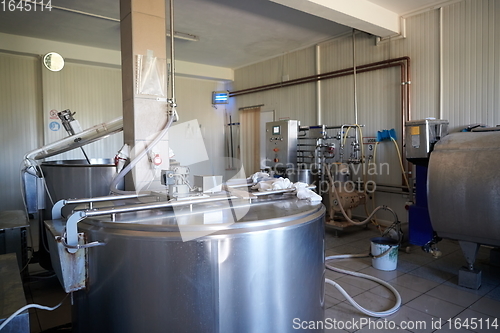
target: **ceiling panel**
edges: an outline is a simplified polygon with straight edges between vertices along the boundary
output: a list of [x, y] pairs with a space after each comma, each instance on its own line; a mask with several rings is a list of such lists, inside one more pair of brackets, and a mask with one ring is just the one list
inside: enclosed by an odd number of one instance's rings
[[[174, 2], [175, 22], [175, 30], [199, 36], [198, 42], [176, 40], [176, 58], [184, 61], [233, 68], [260, 61], [323, 41], [343, 33], [349, 32], [351, 28], [266, 0], [178, 0]], [[63, 42], [116, 50], [120, 50], [119, 23], [115, 21], [119, 16], [119, 0], [53, 0], [51, 5], [102, 16], [98, 18], [54, 8], [49, 12], [40, 12], [0, 11], [0, 32]], [[396, 12], [406, 11], [441, 1], [421, 0], [370, 0], [373, 2]]]

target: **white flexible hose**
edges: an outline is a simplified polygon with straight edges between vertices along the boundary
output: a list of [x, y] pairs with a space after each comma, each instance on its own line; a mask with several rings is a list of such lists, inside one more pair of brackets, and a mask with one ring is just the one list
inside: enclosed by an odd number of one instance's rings
[[66, 298], [66, 296], [59, 304], [53, 307], [44, 306], [37, 304], [29, 304], [21, 308], [15, 312], [1, 324], [0, 325], [0, 331], [12, 320], [19, 314], [26, 310], [30, 308], [36, 308], [44, 310], [52, 311], [60, 307], [63, 303]]
[[340, 198], [335, 186], [332, 175], [331, 176], [330, 168], [327, 166], [326, 168], [327, 174], [330, 180], [330, 184], [335, 195], [335, 197], [338, 203], [338, 205], [345, 219], [349, 222], [355, 225], [363, 225], [371, 221], [372, 217], [381, 209], [386, 210], [392, 213], [395, 219], [395, 223], [396, 223], [398, 222], [398, 218], [396, 213], [390, 208], [386, 206], [379, 206], [375, 208], [372, 212], [365, 220], [359, 222], [351, 219], [349, 217], [342, 206]]
[[[325, 282], [333, 286], [340, 291], [349, 302], [357, 309], [363, 313], [370, 316], [375, 317], [385, 317], [393, 314], [397, 312], [401, 305], [401, 297], [399, 293], [393, 286], [386, 282], [376, 277], [361, 273], [342, 269], [338, 268], [325, 264], [326, 268], [337, 272], [354, 276], [371, 280], [380, 284], [389, 289], [393, 293], [396, 298], [396, 302], [394, 306], [387, 310], [379, 312], [369, 310], [364, 308], [360, 305], [337, 283], [329, 279], [325, 279]], [[330, 256], [325, 258], [325, 262], [329, 260], [336, 259], [357, 258], [364, 257], [368, 257], [368, 254], [350, 254], [348, 255], [338, 255]], [[378, 257], [387, 254], [391, 248]]]
[[165, 136], [174, 120], [175, 116], [169, 116], [167, 123], [160, 133], [156, 137], [141, 153], [124, 168], [121, 171], [113, 180], [110, 186], [110, 190], [112, 193], [125, 195], [126, 194], [130, 194], [137, 193], [134, 191], [124, 191], [117, 189], [119, 183], [125, 176], [155, 145]]

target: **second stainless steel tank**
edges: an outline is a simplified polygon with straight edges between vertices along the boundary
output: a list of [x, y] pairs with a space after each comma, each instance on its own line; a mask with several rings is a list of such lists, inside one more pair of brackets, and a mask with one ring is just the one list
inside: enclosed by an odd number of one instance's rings
[[50, 218], [51, 199], [55, 204], [58, 200], [72, 198], [86, 198], [109, 195], [110, 189], [110, 185], [116, 173], [116, 168], [111, 159], [90, 159], [91, 165], [85, 160], [67, 160], [47, 161], [40, 164], [50, 197], [46, 201], [47, 205], [46, 210], [48, 214], [45, 218]]
[[[88, 241], [102, 241], [107, 245], [88, 249], [88, 288], [75, 293], [73, 332], [231, 332], [295, 332], [293, 320], [324, 321], [324, 205], [311, 205], [292, 196], [284, 199], [264, 200], [251, 204], [245, 217], [233, 224], [223, 224], [232, 218], [234, 211], [226, 203], [213, 203], [169, 211], [151, 211], [117, 215], [115, 223], [109, 218], [87, 219], [79, 223], [79, 229], [87, 235]], [[182, 241], [186, 237], [196, 237], [189, 241]]]
[[448, 238], [487, 245], [500, 246], [500, 176], [499, 172], [500, 158], [500, 131], [491, 131], [487, 132], [467, 132], [450, 134], [437, 143], [430, 157], [428, 176], [428, 205], [433, 228], [440, 237]]

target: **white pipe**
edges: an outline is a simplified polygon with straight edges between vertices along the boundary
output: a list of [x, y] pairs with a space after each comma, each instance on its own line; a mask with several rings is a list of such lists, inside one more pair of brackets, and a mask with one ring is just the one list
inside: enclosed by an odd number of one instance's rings
[[[322, 118], [321, 97], [321, 80], [317, 80], [316, 83], [316, 122], [318, 125], [322, 124]], [[321, 55], [320, 46], [318, 43], [315, 48], [316, 54], [316, 74], [319, 75], [321, 74], [321, 63], [320, 65]]]
[[174, 120], [174, 116], [169, 116], [166, 126], [162, 130], [152, 142], [129, 164], [124, 168], [121, 171], [113, 180], [110, 186], [110, 192], [117, 194], [132, 194], [137, 193], [134, 191], [126, 191], [118, 190], [117, 186], [120, 182], [125, 176], [152, 148], [156, 146], [156, 145], [167, 133], [171, 125]]
[[115, 133], [119, 132], [123, 130], [123, 119], [120, 117], [109, 122], [96, 125], [81, 132], [46, 145], [30, 152], [25, 155], [25, 160], [37, 160], [56, 155], [88, 144]]
[[352, 224], [357, 225], [362, 225], [367, 224], [378, 211], [382, 209], [388, 211], [392, 213], [395, 219], [394, 223], [398, 223], [398, 218], [396, 212], [392, 209], [391, 208], [384, 205], [376, 207], [372, 212], [365, 220], [361, 221], [355, 221], [350, 218], [349, 217], [345, 211], [341, 203], [340, 197], [336, 189], [330, 170], [329, 166], [326, 167], [327, 174], [330, 180], [330, 185], [335, 195], [335, 197], [338, 203], [338, 205], [345, 219]]
[[355, 34], [356, 30], [354, 28], [352, 33], [353, 59], [353, 68], [354, 88], [354, 105], [355, 119], [354, 123], [359, 125], [358, 120], [358, 113], [357, 94], [357, 75], [356, 70], [357, 72], [356, 65], [356, 55], [355, 38]]
[[187, 200], [168, 202], [159, 202], [143, 203], [120, 206], [108, 207], [82, 211], [74, 211], [68, 218], [66, 224], [66, 243], [74, 248], [68, 248], [67, 251], [71, 253], [76, 253], [78, 250], [78, 223], [88, 217], [111, 215], [122, 213], [142, 211], [163, 208], [172, 208], [196, 204], [228, 200], [237, 199], [239, 198], [234, 195], [229, 196], [225, 195], [221, 196], [218, 196], [206, 198], [198, 198]]
[[443, 11], [443, 7], [440, 7], [439, 10], [439, 110], [438, 119], [443, 119], [443, 62]]
[[[6, 327], [9, 322], [13, 320], [16, 316], [28, 309], [33, 308], [35, 308], [45, 310], [52, 311], [60, 307], [63, 303], [66, 298], [66, 296], [59, 304], [53, 307], [44, 306], [37, 304], [29, 304], [19, 309], [10, 316], [0, 324], [0, 331]], [[14, 327], [11, 328], [14, 329]]]
[[[361, 273], [341, 269], [325, 264], [326, 268], [337, 272], [354, 276], [371, 280], [376, 282], [384, 286], [390, 290], [394, 295], [396, 299], [395, 305], [391, 308], [387, 310], [379, 312], [369, 310], [361, 306], [349, 295], [347, 293], [339, 284], [329, 279], [325, 279], [325, 282], [333, 286], [339, 290], [353, 306], [365, 314], [370, 316], [377, 317], [385, 317], [391, 315], [395, 313], [399, 310], [402, 301], [399, 293], [393, 286], [386, 282], [376, 277]], [[356, 258], [363, 257], [367, 257], [370, 255], [333, 255], [325, 258], [325, 262], [329, 260], [335, 259]], [[386, 255], [387, 253], [390, 251], [386, 251]]]

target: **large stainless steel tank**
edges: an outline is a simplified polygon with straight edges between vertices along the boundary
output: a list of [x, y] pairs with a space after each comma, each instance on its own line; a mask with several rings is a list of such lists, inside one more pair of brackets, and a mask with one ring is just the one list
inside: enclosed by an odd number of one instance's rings
[[430, 157], [428, 173], [428, 206], [433, 228], [440, 237], [448, 238], [475, 243], [496, 246], [500, 246], [500, 131], [486, 131], [484, 132], [474, 132], [454, 133], [444, 137], [436, 144]]
[[[88, 289], [75, 292], [73, 332], [231, 332], [297, 332], [293, 328], [293, 319], [324, 321], [324, 205], [314, 205], [289, 196], [285, 199], [261, 200], [251, 204], [245, 217], [230, 226], [218, 224], [232, 219], [233, 213], [226, 202], [210, 203], [170, 211], [160, 210], [119, 214], [114, 222], [109, 218], [88, 218], [79, 223], [79, 230], [87, 234], [87, 242], [102, 241], [107, 245], [88, 249]], [[182, 236], [197, 236], [201, 233], [214, 232], [183, 243], [177, 223], [181, 224]]]

